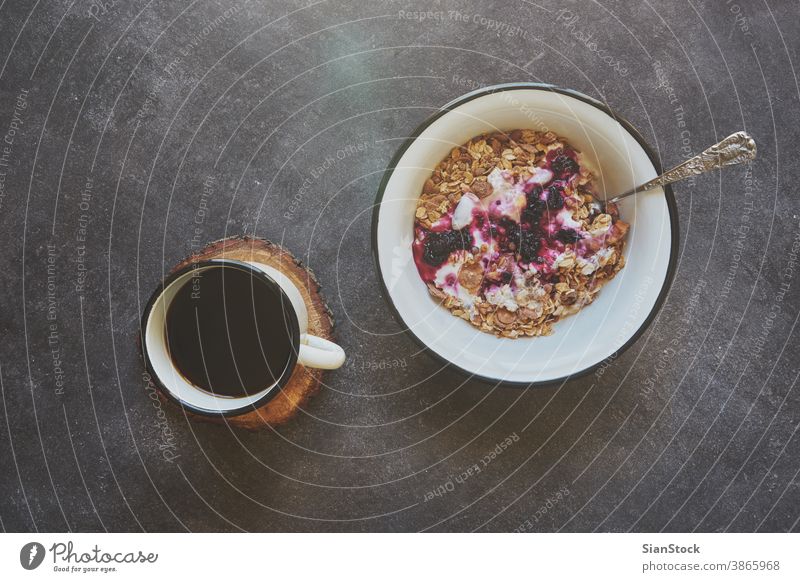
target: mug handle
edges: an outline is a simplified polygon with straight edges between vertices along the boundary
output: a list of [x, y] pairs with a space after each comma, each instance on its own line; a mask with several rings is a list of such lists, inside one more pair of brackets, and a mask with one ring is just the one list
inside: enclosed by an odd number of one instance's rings
[[345, 360], [345, 352], [340, 346], [328, 340], [309, 334], [302, 334], [301, 339], [298, 356], [298, 363], [308, 367], [329, 370], [337, 369], [342, 366]]

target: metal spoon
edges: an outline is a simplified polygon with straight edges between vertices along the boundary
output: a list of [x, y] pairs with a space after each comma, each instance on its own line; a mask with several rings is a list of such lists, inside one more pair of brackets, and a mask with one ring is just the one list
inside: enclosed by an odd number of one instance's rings
[[657, 177], [637, 187], [612, 198], [606, 202], [615, 203], [622, 199], [637, 193], [642, 192], [680, 180], [726, 166], [740, 164], [754, 159], [756, 155], [756, 144], [752, 137], [744, 131], [740, 131], [731, 135], [697, 155], [687, 160]]

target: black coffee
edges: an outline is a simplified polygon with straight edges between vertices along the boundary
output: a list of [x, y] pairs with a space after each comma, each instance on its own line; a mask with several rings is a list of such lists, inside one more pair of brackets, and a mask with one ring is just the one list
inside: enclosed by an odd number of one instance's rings
[[266, 281], [240, 268], [219, 266], [200, 271], [178, 291], [168, 310], [166, 318], [166, 335], [170, 356], [176, 367], [189, 382], [201, 389], [219, 396], [237, 397], [256, 393], [270, 386], [283, 375], [292, 358], [295, 339], [292, 321], [287, 313], [292, 308], [277, 290]]

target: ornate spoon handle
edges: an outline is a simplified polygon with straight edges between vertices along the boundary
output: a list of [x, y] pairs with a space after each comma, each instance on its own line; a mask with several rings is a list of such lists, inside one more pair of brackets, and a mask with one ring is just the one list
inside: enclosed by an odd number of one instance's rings
[[612, 198], [608, 202], [615, 203], [628, 196], [677, 181], [691, 176], [701, 174], [725, 166], [734, 165], [749, 161], [755, 158], [757, 149], [755, 142], [751, 136], [745, 132], [741, 131], [729, 136], [695, 156], [642, 185]]

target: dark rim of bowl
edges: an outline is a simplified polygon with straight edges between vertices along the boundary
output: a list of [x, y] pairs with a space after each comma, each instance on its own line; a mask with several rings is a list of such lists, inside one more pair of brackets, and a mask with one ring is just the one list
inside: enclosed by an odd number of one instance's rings
[[297, 363], [300, 344], [299, 321], [293, 307], [283, 312], [289, 315], [289, 322], [295, 339], [289, 362], [277, 382], [261, 397], [253, 403], [233, 409], [223, 411], [206, 409], [198, 407], [179, 398], [170, 391], [155, 371], [148, 353], [146, 337], [147, 323], [156, 302], [166, 288], [182, 276], [195, 269], [213, 266], [239, 269], [254, 275], [269, 286], [274, 291], [278, 293], [284, 303], [291, 306], [290, 300], [279, 284], [265, 273], [241, 261], [230, 259], [209, 259], [194, 262], [168, 275], [152, 294], [144, 310], [141, 321], [141, 348], [146, 368], [152, 380], [164, 396], [191, 413], [213, 417], [232, 417], [256, 410], [275, 397], [287, 383]]
[[593, 365], [567, 375], [548, 380], [526, 382], [501, 379], [473, 373], [445, 358], [432, 349], [408, 327], [396, 307], [384, 279], [380, 264], [377, 239], [380, 208], [387, 184], [399, 162], [413, 142], [436, 120], [460, 106], [479, 97], [500, 92], [519, 90], [539, 90], [562, 94], [579, 100], [595, 107], [609, 116], [622, 126], [641, 146], [655, 168], [657, 174], [661, 174], [663, 170], [656, 154], [636, 128], [629, 122], [600, 101], [577, 91], [558, 87], [554, 85], [529, 82], [518, 82], [489, 86], [470, 92], [449, 102], [424, 121], [401, 146], [393, 157], [383, 175], [376, 198], [373, 210], [371, 230], [372, 253], [383, 294], [395, 320], [423, 349], [447, 367], [478, 380], [495, 385], [526, 387], [548, 386], [584, 376], [594, 371], [610, 358], [616, 359], [635, 343], [653, 321], [663, 305], [675, 275], [679, 237], [677, 205], [670, 184], [663, 187], [669, 213], [671, 236], [670, 255], [666, 275], [655, 303], [642, 324], [618, 350]]

